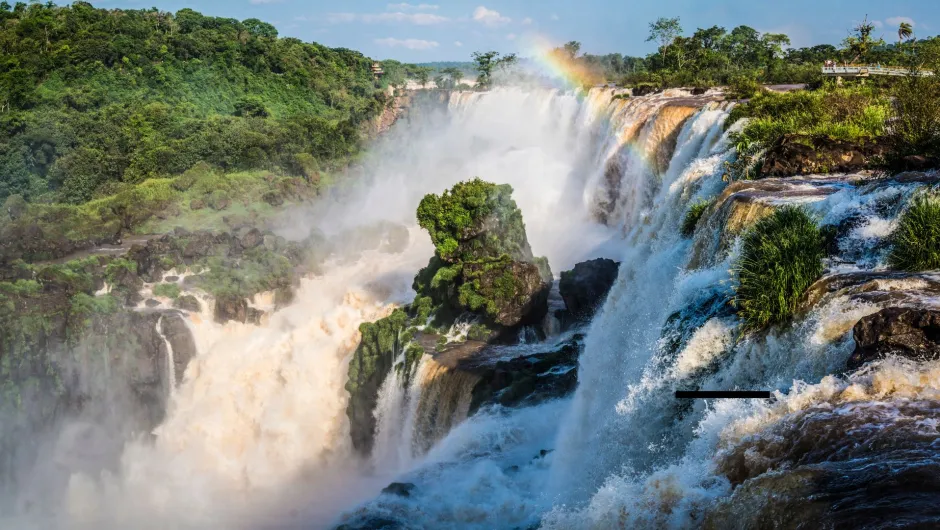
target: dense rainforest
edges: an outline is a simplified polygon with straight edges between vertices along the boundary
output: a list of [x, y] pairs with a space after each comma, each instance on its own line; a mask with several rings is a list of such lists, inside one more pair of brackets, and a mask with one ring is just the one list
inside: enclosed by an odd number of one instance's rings
[[225, 172], [264, 169], [308, 178], [320, 168], [345, 159], [358, 150], [358, 126], [383, 110], [385, 96], [370, 70], [372, 60], [353, 50], [331, 48], [290, 38], [279, 38], [274, 26], [256, 19], [239, 20], [204, 16], [188, 8], [173, 14], [153, 9], [140, 10], [98, 9], [83, 1], [64, 6], [0, 2], [0, 201], [16, 193], [29, 201], [79, 203], [116, 193], [124, 186], [150, 179], [181, 174], [202, 160]]

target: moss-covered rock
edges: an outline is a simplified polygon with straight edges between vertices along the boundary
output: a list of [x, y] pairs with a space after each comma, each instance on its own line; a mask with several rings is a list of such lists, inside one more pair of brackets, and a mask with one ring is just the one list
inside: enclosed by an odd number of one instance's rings
[[499, 260], [467, 262], [463, 264], [461, 272], [461, 282], [458, 291], [458, 301], [461, 307], [471, 312], [484, 314], [489, 321], [502, 326], [511, 327], [539, 322], [547, 313], [547, 299], [551, 284], [545, 282], [539, 268], [535, 263], [514, 261], [505, 256]]
[[380, 388], [391, 371], [395, 360], [411, 338], [411, 334], [407, 329], [408, 316], [402, 309], [396, 309], [392, 314], [373, 323], [364, 323], [360, 325], [361, 341], [349, 363], [348, 378], [345, 388], [350, 393], [350, 399], [347, 409], [353, 446], [359, 451], [367, 455], [371, 450], [376, 427], [376, 420], [373, 414]]
[[[537, 323], [547, 313], [547, 299], [551, 284], [551, 271], [546, 259], [534, 257], [526, 237], [521, 213], [511, 197], [512, 187], [500, 186], [476, 179], [458, 184], [440, 196], [428, 195], [422, 200], [417, 213], [419, 224], [428, 231], [437, 251], [417, 274], [412, 285], [417, 294], [412, 304], [379, 321], [361, 325], [362, 340], [350, 363], [346, 388], [351, 395], [346, 414], [350, 417], [353, 446], [363, 454], [371, 451], [375, 428], [374, 410], [380, 387], [394, 368], [401, 384], [407, 384], [426, 351], [441, 352], [447, 349], [447, 336], [432, 331], [449, 329], [463, 314], [476, 321], [471, 334], [474, 339], [485, 340], [514, 336], [518, 326]], [[361, 230], [349, 236], [377, 244], [380, 250], [393, 251], [407, 244], [408, 231], [395, 226], [379, 226], [371, 230]], [[420, 326], [424, 339], [411, 342]], [[404, 360], [393, 366], [400, 355]]]

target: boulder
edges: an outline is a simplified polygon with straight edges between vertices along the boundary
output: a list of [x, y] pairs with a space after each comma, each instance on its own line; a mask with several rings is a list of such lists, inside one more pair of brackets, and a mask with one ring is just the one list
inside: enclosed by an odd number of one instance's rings
[[201, 199], [196, 198], [198, 199], [192, 199], [190, 202], [190, 209], [193, 210], [199, 210], [205, 208], [205, 202]]
[[201, 311], [201, 305], [199, 301], [195, 296], [189, 295], [180, 295], [174, 302], [174, 307], [183, 310], [197, 313]]
[[839, 140], [790, 134], [783, 137], [768, 150], [760, 171], [760, 177], [788, 177], [798, 175], [857, 172], [870, 167], [873, 158], [881, 156], [885, 153], [885, 146], [876, 143], [855, 144]]
[[411, 483], [406, 483], [394, 482], [382, 489], [382, 493], [385, 494], [396, 495], [402, 497], [410, 497], [411, 491], [415, 488], [415, 484]]
[[557, 344], [555, 348], [545, 352], [515, 358], [505, 361], [500, 360], [493, 364], [474, 364], [474, 357], [468, 357], [457, 364], [458, 369], [474, 372], [480, 375], [480, 379], [472, 389], [470, 410], [471, 414], [484, 405], [497, 404], [506, 407], [535, 404], [542, 401], [563, 397], [573, 391], [577, 384], [577, 366], [578, 358], [583, 348], [583, 335], [577, 334], [567, 341]]
[[889, 307], [859, 320], [854, 327], [853, 331], [856, 347], [847, 364], [850, 369], [858, 368], [864, 364], [884, 357], [890, 354], [899, 355], [913, 360], [920, 361], [940, 359], [940, 310], [900, 307]]
[[247, 301], [240, 296], [227, 294], [222, 294], [216, 297], [215, 304], [215, 320], [219, 323], [224, 323], [230, 320], [245, 323], [248, 319], [248, 309]]
[[279, 193], [275, 191], [267, 191], [262, 196], [262, 200], [271, 206], [276, 207], [283, 205], [284, 201], [283, 196]]
[[236, 234], [236, 240], [242, 249], [252, 249], [262, 244], [264, 240], [264, 237], [260, 231], [256, 228], [240, 228]]
[[902, 158], [899, 165], [906, 171], [919, 171], [928, 170], [940, 167], [940, 159], [921, 155], [910, 155]]
[[631, 95], [635, 97], [644, 96], [661, 92], [663, 90], [653, 85], [645, 84], [641, 84], [636, 86], [631, 89]]
[[559, 284], [559, 291], [569, 314], [575, 319], [581, 321], [588, 321], [593, 317], [596, 311], [603, 303], [618, 274], [619, 263], [605, 258], [600, 258], [579, 263], [571, 270], [562, 272]]

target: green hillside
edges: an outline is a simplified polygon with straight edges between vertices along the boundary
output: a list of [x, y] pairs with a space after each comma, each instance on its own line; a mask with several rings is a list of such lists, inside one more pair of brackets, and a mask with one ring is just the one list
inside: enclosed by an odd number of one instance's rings
[[143, 180], [179, 175], [202, 160], [223, 172], [265, 169], [284, 175], [306, 177], [342, 164], [359, 149], [360, 124], [382, 111], [386, 98], [370, 72], [371, 60], [356, 51], [330, 48], [292, 38], [278, 38], [276, 28], [257, 19], [239, 20], [204, 16], [188, 8], [173, 14], [154, 9], [140, 10], [98, 9], [83, 1], [60, 7], [51, 3], [11, 4], [0, 1], [0, 200], [17, 193], [30, 202], [78, 204], [115, 194]]

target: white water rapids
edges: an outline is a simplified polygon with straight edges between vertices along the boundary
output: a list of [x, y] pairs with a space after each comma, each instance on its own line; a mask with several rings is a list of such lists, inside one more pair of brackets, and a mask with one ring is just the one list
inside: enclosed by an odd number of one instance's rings
[[[315, 226], [328, 233], [387, 219], [410, 227], [410, 245], [397, 255], [371, 250], [334, 259], [318, 276], [305, 279], [293, 303], [259, 326], [233, 323], [220, 326], [204, 313], [192, 322], [199, 354], [188, 367], [154, 442], [136, 441], [125, 446], [119, 473], [98, 478], [75, 472], [68, 484], [66, 506], [55, 518], [62, 528], [328, 528], [350, 516], [402, 520], [405, 528], [683, 528], [700, 526], [702, 510], [731, 492], [729, 482], [714, 471], [718, 451], [796, 411], [827, 399], [834, 402], [878, 394], [877, 382], [849, 383], [826, 375], [838, 372], [851, 350], [851, 324], [880, 307], [838, 296], [825, 300], [788, 329], [765, 337], [736, 341], [736, 317], [716, 316], [695, 331], [673, 358], [663, 351], [662, 330], [668, 316], [692, 303], [730, 293], [734, 245], [689, 270], [692, 247], [721, 228], [702, 222], [693, 240], [681, 238], [679, 227], [689, 204], [722, 193], [724, 162], [734, 155], [723, 129], [728, 107], [678, 93], [612, 101], [609, 91], [596, 89], [585, 95], [548, 90], [502, 89], [487, 93], [453, 93], [448, 103], [400, 123], [377, 145], [364, 170], [368, 176], [351, 197], [296, 218], [299, 234]], [[555, 276], [586, 258], [609, 257], [622, 262], [618, 280], [588, 331], [573, 397], [515, 410], [488, 408], [453, 427], [425, 453], [414, 449], [419, 400], [436, 368], [424, 359], [411, 388], [401, 389], [390, 376], [379, 397], [376, 447], [370, 460], [354, 456], [349, 439], [345, 384], [348, 360], [358, 341], [358, 326], [409, 300], [411, 279], [433, 253], [428, 236], [416, 227], [414, 212], [421, 197], [473, 177], [513, 186], [534, 254], [547, 256]], [[889, 233], [896, 211], [874, 210], [885, 196], [908, 196], [914, 184], [868, 190], [841, 182], [833, 194], [800, 200], [832, 224], [859, 210], [871, 220], [852, 233], [842, 252], [881, 262], [868, 243]], [[790, 392], [773, 406], [750, 401], [719, 401], [679, 410], [672, 391], [692, 379], [705, 388], [755, 388]], [[931, 367], [922, 378], [903, 387], [912, 396], [935, 392], [939, 368]], [[408, 498], [377, 494], [393, 480], [413, 482], [417, 490]], [[874, 379], [904, 381], [914, 369], [888, 364]], [[674, 149], [662, 160], [663, 139], [679, 123]]]

